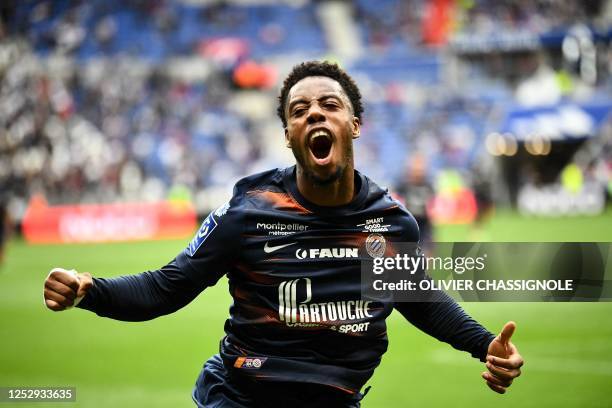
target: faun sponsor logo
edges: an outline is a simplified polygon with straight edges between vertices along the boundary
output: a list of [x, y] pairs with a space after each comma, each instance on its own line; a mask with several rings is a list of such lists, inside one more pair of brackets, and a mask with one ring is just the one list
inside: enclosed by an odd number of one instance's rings
[[329, 258], [358, 258], [358, 248], [315, 248], [311, 249], [300, 249], [296, 250], [296, 258], [301, 259]]
[[260, 230], [262, 229], [268, 231], [268, 235], [289, 235], [298, 232], [306, 231], [309, 227], [305, 225], [297, 223], [289, 223], [289, 224], [277, 222], [275, 223], [270, 223], [258, 222], [256, 225], [256, 229]]
[[[374, 317], [370, 312], [371, 301], [356, 300], [342, 301], [334, 301], [318, 303], [312, 303], [312, 283], [310, 278], [298, 278], [298, 279], [281, 282], [278, 289], [279, 301], [279, 320], [285, 322], [287, 326], [312, 327], [321, 326], [320, 323], [335, 322], [341, 323]], [[340, 325], [340, 331], [346, 333], [366, 330], [370, 322], [351, 325]], [[332, 329], [338, 329], [334, 325]]]
[[357, 227], [361, 227], [363, 232], [388, 232], [388, 228], [391, 225], [389, 224], [384, 225], [384, 217], [377, 217], [379, 218], [367, 219], [363, 224], [357, 224]]

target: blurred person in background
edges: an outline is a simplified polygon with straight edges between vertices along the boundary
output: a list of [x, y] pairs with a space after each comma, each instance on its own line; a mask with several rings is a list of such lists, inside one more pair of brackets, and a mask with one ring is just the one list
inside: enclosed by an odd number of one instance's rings
[[297, 164], [288, 168], [271, 170], [244, 178], [236, 184], [232, 199], [209, 215], [189, 245], [175, 259], [159, 270], [109, 279], [94, 278], [89, 274], [55, 268], [45, 281], [44, 295], [47, 308], [59, 312], [74, 305], [117, 320], [141, 321], [172, 313], [184, 306], [227, 273], [233, 301], [219, 353], [206, 361], [191, 396], [198, 407], [308, 407], [312, 406], [359, 407], [363, 388], [387, 349], [386, 320], [394, 308], [419, 329], [486, 363], [483, 379], [492, 390], [503, 394], [517, 376], [524, 361], [510, 340], [516, 325], [509, 321], [497, 337], [467, 315], [459, 305], [442, 291], [431, 291], [424, 302], [365, 301], [362, 297], [360, 279], [361, 261], [358, 251], [363, 246], [371, 257], [384, 255], [388, 244], [390, 251], [397, 242], [419, 242], [419, 228], [410, 213], [384, 190], [354, 168], [353, 141], [360, 136], [363, 106], [360, 91], [352, 78], [335, 64], [314, 61], [296, 65], [286, 78], [279, 96], [278, 113], [284, 128], [286, 146], [292, 150]]
[[472, 170], [472, 178], [471, 182], [474, 193], [474, 197], [476, 202], [476, 215], [472, 225], [473, 229], [472, 234], [475, 241], [484, 240], [484, 225], [490, 218], [494, 211], [494, 207], [492, 187], [492, 178], [483, 161], [477, 161]]
[[427, 161], [423, 154], [418, 153], [411, 156], [407, 163], [406, 176], [403, 183], [397, 187], [397, 192], [404, 202], [407, 208], [414, 217], [419, 227], [421, 245], [426, 254], [430, 252], [433, 239], [433, 232], [432, 223], [427, 210], [427, 205], [434, 196], [434, 192], [433, 188], [427, 179]]
[[6, 243], [8, 239], [12, 229], [11, 222], [6, 204], [6, 200], [0, 197], [0, 266], [2, 266], [4, 260]]

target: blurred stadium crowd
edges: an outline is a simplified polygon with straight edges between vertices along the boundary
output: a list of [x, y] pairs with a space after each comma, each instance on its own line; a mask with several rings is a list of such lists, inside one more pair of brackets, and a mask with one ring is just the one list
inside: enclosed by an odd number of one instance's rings
[[[340, 62], [358, 80], [366, 103], [363, 136], [356, 144], [357, 167], [382, 184], [408, 196], [411, 184], [432, 187], [420, 189], [412, 211], [420, 212], [431, 194], [460, 185], [475, 191], [478, 201], [516, 202], [517, 191], [497, 186], [560, 181], [567, 165], [576, 166], [584, 177], [608, 189], [612, 172], [612, 48], [612, 2], [566, 0], [475, 0], [241, 1], [170, 0], [20, 1], [3, 1], [0, 31], [0, 187], [12, 219], [20, 220], [32, 195], [42, 193], [50, 203], [100, 203], [118, 201], [152, 201], [165, 199], [177, 191], [188, 191], [201, 214], [226, 199], [233, 182], [244, 175], [293, 162], [284, 144], [281, 123], [275, 116], [276, 97], [282, 78], [295, 63], [310, 59], [328, 59]], [[554, 108], [566, 103], [579, 110], [577, 126], [552, 130], [553, 147], [532, 155], [524, 135], [512, 135], [514, 114], [536, 121], [539, 107]], [[541, 168], [556, 168], [549, 177]]]

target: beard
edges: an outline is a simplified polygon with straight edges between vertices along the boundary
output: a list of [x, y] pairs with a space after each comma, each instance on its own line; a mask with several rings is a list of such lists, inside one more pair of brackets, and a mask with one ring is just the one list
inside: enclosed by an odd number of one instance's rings
[[333, 174], [326, 178], [319, 177], [312, 172], [306, 167], [302, 166], [304, 174], [308, 180], [310, 180], [314, 185], [323, 186], [329, 185], [341, 179], [347, 166], [337, 166], [336, 171], [332, 173]]

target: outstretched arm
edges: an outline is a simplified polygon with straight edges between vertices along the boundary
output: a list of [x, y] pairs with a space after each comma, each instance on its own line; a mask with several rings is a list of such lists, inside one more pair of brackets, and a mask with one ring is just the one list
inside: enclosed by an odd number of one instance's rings
[[188, 304], [204, 289], [215, 284], [227, 271], [240, 248], [240, 232], [242, 227], [239, 211], [229, 210], [229, 203], [208, 216], [186, 249], [179, 254], [173, 261], [158, 270], [144, 272], [139, 274], [112, 278], [93, 278], [87, 273], [78, 273], [57, 268], [50, 273], [45, 282], [44, 296], [47, 307], [55, 311], [61, 311], [78, 303], [78, 307], [92, 311], [101, 316], [127, 321], [144, 321], [174, 312]]
[[394, 307], [411, 323], [424, 332], [441, 341], [448, 343], [456, 349], [469, 352], [474, 357], [484, 362], [487, 355], [488, 346], [496, 337], [468, 315], [452, 298], [442, 291], [433, 291], [427, 301], [419, 302], [397, 302]]
[[148, 320], [171, 313], [185, 306], [193, 300], [205, 287], [202, 283], [194, 282], [183, 273], [174, 261], [156, 271], [149, 271], [138, 274], [108, 279], [102, 278], [94, 278], [92, 287], [77, 307], [92, 311], [101, 316], [126, 321], [141, 321]]
[[52, 271], [45, 282], [44, 296], [47, 307], [52, 310], [57, 311], [65, 310], [73, 305], [94, 312], [100, 316], [126, 321], [141, 321], [148, 320], [171, 313], [183, 307], [193, 300], [207, 285], [203, 281], [197, 282], [189, 278], [177, 265], [178, 261], [174, 260], [167, 265], [158, 270], [145, 272], [135, 275], [131, 275], [112, 278], [92, 278], [90, 274], [65, 271], [57, 268]]
[[[394, 306], [405, 318], [418, 328], [441, 341], [448, 343], [457, 349], [469, 352], [476, 358], [485, 363], [489, 372], [482, 372], [482, 377], [493, 391], [503, 394], [512, 383], [521, 373], [520, 369], [523, 364], [523, 360], [517, 349], [509, 340], [517, 326], [512, 322], [508, 322], [498, 336], [494, 335], [464, 312], [461, 306], [443, 291], [437, 290], [419, 292], [420, 302], [396, 302]], [[411, 215], [405, 228], [404, 242], [419, 242], [419, 234], [416, 222]], [[422, 268], [415, 274], [415, 279], [431, 279]]]
[[499, 335], [495, 336], [464, 312], [462, 308], [449, 296], [442, 291], [435, 292], [429, 300], [432, 302], [396, 303], [395, 308], [414, 325], [426, 333], [444, 342], [451, 344], [454, 348], [468, 352], [486, 364], [487, 371], [483, 372], [482, 376], [491, 390], [503, 394], [512, 383], [514, 379], [521, 375], [521, 368], [524, 362], [516, 347], [510, 340], [516, 326], [514, 322], [508, 322], [504, 327]]

